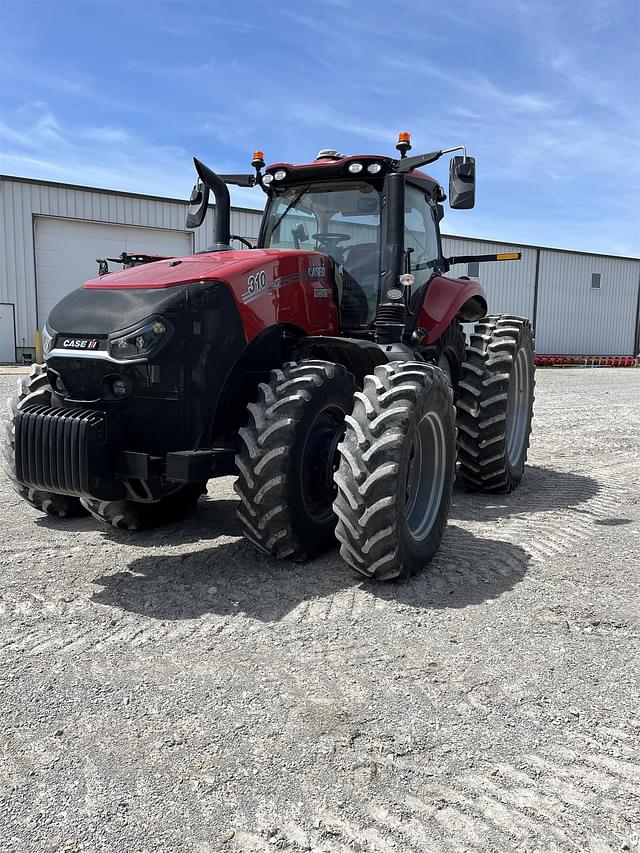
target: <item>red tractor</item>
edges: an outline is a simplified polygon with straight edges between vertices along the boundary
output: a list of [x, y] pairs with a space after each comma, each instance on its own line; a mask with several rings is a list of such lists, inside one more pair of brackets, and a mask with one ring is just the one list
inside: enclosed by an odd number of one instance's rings
[[[198, 228], [206, 216], [210, 191], [215, 195], [215, 246], [189, 257], [165, 259], [97, 277], [64, 298], [52, 311], [42, 332], [45, 365], [36, 365], [9, 405], [4, 444], [7, 470], [20, 496], [49, 515], [68, 516], [87, 512], [115, 527], [137, 529], [176, 520], [193, 510], [210, 477], [237, 475], [238, 516], [244, 535], [262, 551], [279, 558], [307, 559], [338, 542], [343, 560], [366, 576], [382, 580], [410, 576], [435, 556], [446, 525], [456, 467], [468, 488], [492, 492], [513, 490], [523, 475], [531, 425], [534, 377], [532, 332], [528, 319], [509, 315], [488, 315], [485, 294], [477, 282], [445, 275], [454, 262], [516, 259], [518, 254], [443, 258], [439, 229], [445, 195], [439, 183], [419, 168], [459, 149], [450, 164], [449, 202], [454, 209], [474, 207], [476, 162], [461, 148], [409, 156], [409, 134], [400, 134], [398, 158], [371, 155], [347, 156], [324, 149], [312, 163], [265, 165], [260, 151], [254, 154], [252, 174], [219, 176], [195, 159], [199, 179], [192, 194], [186, 225]], [[257, 248], [231, 250], [229, 184], [261, 187], [267, 197]], [[466, 350], [461, 322], [478, 321]]]

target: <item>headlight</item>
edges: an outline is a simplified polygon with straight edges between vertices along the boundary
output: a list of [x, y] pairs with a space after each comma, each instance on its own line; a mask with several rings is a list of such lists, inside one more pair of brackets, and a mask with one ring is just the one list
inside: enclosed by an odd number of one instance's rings
[[109, 338], [109, 351], [112, 357], [119, 360], [126, 360], [138, 358], [145, 358], [159, 350], [169, 338], [172, 330], [167, 320], [155, 318], [136, 328], [121, 334], [117, 333]]
[[363, 169], [363, 164], [357, 162], [349, 163], [348, 170], [350, 173], [355, 174], [360, 173]]
[[48, 355], [53, 348], [55, 340], [55, 335], [52, 335], [47, 328], [45, 323], [41, 331], [42, 350], [44, 356]]

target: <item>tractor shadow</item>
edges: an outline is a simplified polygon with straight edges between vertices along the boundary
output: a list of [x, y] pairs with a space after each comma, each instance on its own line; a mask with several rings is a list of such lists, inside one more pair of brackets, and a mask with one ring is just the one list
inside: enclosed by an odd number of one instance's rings
[[240, 615], [264, 622], [278, 622], [302, 604], [319, 606], [319, 612], [334, 610], [350, 612], [355, 599], [367, 609], [367, 598], [399, 603], [423, 611], [471, 606], [497, 598], [517, 585], [526, 573], [530, 558], [524, 549], [511, 543], [477, 536], [451, 524], [447, 530], [440, 550], [433, 562], [420, 574], [406, 582], [376, 583], [362, 579], [342, 562], [336, 550], [305, 564], [277, 560], [261, 554], [242, 539], [187, 553], [146, 555], [133, 560], [126, 570], [97, 577], [93, 582], [103, 588], [91, 597], [94, 602], [157, 619], [174, 621], [197, 618], [209, 614], [227, 617]]
[[[477, 605], [497, 598], [515, 587], [527, 572], [531, 557], [523, 548], [511, 542], [478, 535], [455, 525], [455, 520], [487, 523], [487, 532], [494, 532], [500, 521], [536, 512], [569, 509], [595, 516], [590, 510], [578, 506], [598, 494], [600, 487], [593, 478], [539, 467], [528, 467], [520, 487], [510, 495], [491, 495], [469, 492], [457, 484], [449, 524], [439, 551], [428, 568], [404, 583], [374, 583], [361, 578], [342, 562], [336, 549], [306, 564], [275, 560], [255, 550], [242, 537], [235, 515], [237, 499], [202, 499], [195, 515], [186, 521], [155, 530], [133, 534], [105, 528], [105, 535], [113, 539], [155, 549], [155, 553], [134, 559], [126, 570], [98, 577], [94, 582], [103, 588], [92, 596], [94, 602], [158, 619], [175, 621], [213, 614], [226, 617], [240, 615], [265, 622], [278, 622], [302, 604], [318, 606], [319, 611], [352, 607], [347, 600], [363, 602], [367, 597], [398, 603], [424, 611]], [[178, 547], [200, 542], [198, 549], [186, 551]], [[156, 553], [162, 547], [170, 547], [172, 552]]]
[[572, 510], [581, 514], [590, 514], [596, 517], [596, 513], [578, 506], [586, 502], [600, 493], [601, 487], [595, 480], [588, 476], [554, 470], [550, 468], [527, 466], [522, 481], [516, 490], [509, 494], [491, 494], [468, 491], [459, 477], [455, 482], [450, 520], [489, 522], [510, 517], [538, 512], [558, 510]]

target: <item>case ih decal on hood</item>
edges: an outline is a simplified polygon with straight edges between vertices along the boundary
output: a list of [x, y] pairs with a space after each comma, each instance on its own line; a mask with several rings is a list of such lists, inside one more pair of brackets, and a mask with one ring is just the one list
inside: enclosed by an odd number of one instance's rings
[[64, 349], [79, 350], [96, 350], [99, 346], [99, 339], [95, 338], [89, 338], [85, 339], [79, 338], [64, 338], [61, 343]]

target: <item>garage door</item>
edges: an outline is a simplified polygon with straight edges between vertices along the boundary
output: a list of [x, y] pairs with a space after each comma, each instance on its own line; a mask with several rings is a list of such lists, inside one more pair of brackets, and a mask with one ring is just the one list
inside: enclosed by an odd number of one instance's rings
[[[120, 256], [121, 251], [183, 256], [192, 253], [192, 232], [115, 225], [43, 216], [35, 218], [35, 239], [38, 321], [40, 329], [53, 306], [70, 291], [97, 275], [96, 258]], [[111, 271], [122, 269], [120, 265], [111, 263]]]

